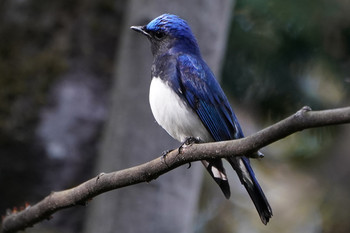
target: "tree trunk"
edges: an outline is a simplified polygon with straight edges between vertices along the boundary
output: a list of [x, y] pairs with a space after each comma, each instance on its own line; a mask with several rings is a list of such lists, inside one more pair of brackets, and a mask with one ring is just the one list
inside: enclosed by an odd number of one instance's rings
[[[116, 56], [115, 75], [114, 85], [112, 89], [110, 115], [103, 134], [98, 161], [96, 165], [96, 173], [122, 169], [145, 162], [161, 155], [164, 150], [179, 146], [155, 121], [151, 113], [148, 101], [148, 94], [151, 77], [150, 73], [152, 60], [149, 41], [129, 29], [131, 25], [144, 25], [156, 16], [167, 12], [176, 14], [186, 19], [197, 37], [204, 57], [217, 75], [225, 46], [228, 26], [230, 20], [232, 5], [232, 0], [212, 1], [188, 1], [164, 2], [159, 0], [155, 1], [144, 1], [132, 0], [126, 8], [124, 24], [120, 33], [120, 41]], [[191, 232], [193, 220], [196, 211], [200, 188], [203, 168], [200, 163], [196, 163], [189, 169], [182, 167], [161, 177], [147, 184], [141, 184], [105, 194], [93, 200], [89, 206], [85, 228], [85, 232], [101, 232], [105, 233], [114, 232]]]

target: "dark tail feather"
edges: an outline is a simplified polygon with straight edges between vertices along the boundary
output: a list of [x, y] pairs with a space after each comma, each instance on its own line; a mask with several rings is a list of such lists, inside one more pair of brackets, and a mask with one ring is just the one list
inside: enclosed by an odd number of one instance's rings
[[215, 181], [219, 186], [227, 199], [231, 198], [230, 197], [230, 189], [225, 170], [223, 166], [222, 161], [221, 159], [215, 159], [211, 160], [204, 160], [202, 161], [203, 165], [204, 165], [209, 173]]
[[254, 173], [250, 165], [249, 159], [246, 157], [237, 157], [233, 158], [229, 158], [228, 160], [231, 165], [237, 173], [241, 182], [244, 186], [249, 194], [259, 214], [262, 222], [266, 225], [269, 221], [273, 214], [270, 206], [258, 182], [255, 177]]

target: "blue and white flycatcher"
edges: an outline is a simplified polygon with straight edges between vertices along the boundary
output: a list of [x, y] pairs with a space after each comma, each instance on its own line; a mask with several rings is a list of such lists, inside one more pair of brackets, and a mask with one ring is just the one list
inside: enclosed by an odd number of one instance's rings
[[[150, 40], [152, 53], [154, 58], [151, 72], [152, 78], [150, 88], [149, 99], [152, 112], [157, 122], [161, 126], [175, 139], [183, 143], [193, 138], [200, 142], [208, 142], [230, 140], [244, 137], [239, 123], [223, 91], [212, 72], [201, 56], [197, 42], [187, 22], [175, 15], [169, 14], [163, 14], [144, 26], [131, 26], [132, 29], [143, 34]], [[236, 172], [241, 182], [248, 192], [258, 212], [263, 223], [267, 224], [272, 215], [272, 210], [255, 176], [248, 159], [245, 155], [228, 157], [227, 160]], [[230, 189], [225, 170], [221, 159], [202, 160], [207, 170], [222, 190], [226, 198], [230, 198]]]

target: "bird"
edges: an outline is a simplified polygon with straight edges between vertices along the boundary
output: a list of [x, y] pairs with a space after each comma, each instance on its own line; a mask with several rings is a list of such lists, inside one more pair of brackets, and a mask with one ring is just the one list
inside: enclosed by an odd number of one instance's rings
[[[171, 136], [183, 144], [194, 142], [202, 143], [237, 139], [245, 137], [237, 118], [232, 109], [226, 96], [211, 70], [202, 57], [197, 41], [188, 23], [177, 15], [166, 13], [157, 17], [144, 26], [130, 26], [133, 30], [146, 36], [150, 42], [153, 56], [153, 63], [151, 69], [151, 81], [149, 93], [149, 101], [152, 113], [157, 123]], [[236, 172], [240, 181], [246, 189], [256, 208], [262, 222], [266, 225], [273, 214], [270, 205], [255, 176], [248, 157], [244, 155], [225, 158]], [[229, 199], [231, 194], [228, 180], [222, 159], [218, 158], [201, 161], [211, 176], [220, 187], [225, 197]]]

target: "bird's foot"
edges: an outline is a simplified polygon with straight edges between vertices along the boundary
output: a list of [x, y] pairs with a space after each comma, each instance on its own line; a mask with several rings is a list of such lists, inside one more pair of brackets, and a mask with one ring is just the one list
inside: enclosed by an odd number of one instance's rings
[[166, 163], [165, 159], [169, 152], [173, 151], [171, 150], [167, 150], [163, 151], [160, 160], [161, 158], [161, 162], [164, 162], [166, 165]]
[[[178, 153], [181, 154], [183, 149], [196, 143], [200, 143], [200, 140], [198, 138], [192, 137], [188, 137], [181, 145], [178, 149]], [[191, 168], [191, 164], [189, 161], [187, 169]]]
[[195, 137], [188, 137], [182, 145], [183, 146], [188, 146], [196, 143], [200, 143], [200, 139]]
[[164, 160], [165, 158], [168, 154], [168, 153], [172, 151], [173, 150], [167, 150], [163, 151], [161, 156]]
[[191, 145], [196, 143], [200, 143], [200, 139], [193, 137], [187, 137], [186, 139], [181, 145], [178, 149], [178, 152], [179, 154], [182, 153], [182, 149], [187, 148], [185, 147], [191, 146]]

